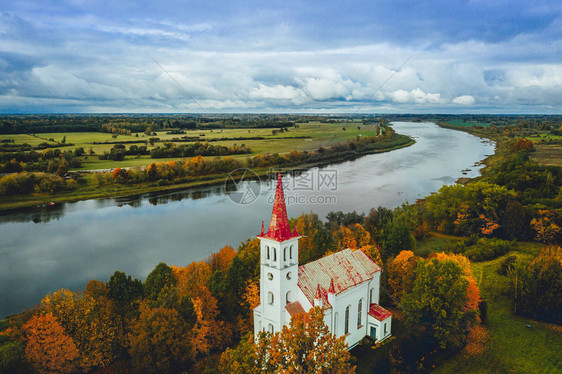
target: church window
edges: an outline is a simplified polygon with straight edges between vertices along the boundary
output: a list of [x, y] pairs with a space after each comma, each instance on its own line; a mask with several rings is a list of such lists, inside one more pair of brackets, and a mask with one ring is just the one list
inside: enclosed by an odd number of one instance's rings
[[360, 299], [358, 305], [358, 311], [357, 326], [359, 327], [361, 325], [362, 317], [362, 305], [363, 299]]
[[290, 272], [288, 272], [286, 276], [287, 280], [290, 280], [291, 278], [292, 277]]
[[337, 332], [337, 324], [338, 314], [336, 311], [334, 318], [334, 329], [333, 333], [337, 336], [338, 335]]
[[372, 287], [370, 290], [370, 304], [374, 303], [374, 290]]
[[345, 313], [345, 318], [344, 333], [347, 334], [349, 333], [349, 318], [350, 310], [350, 306], [349, 304], [346, 308]]
[[274, 332], [274, 326], [271, 324], [269, 324], [268, 326], [268, 330], [272, 335]]
[[289, 290], [286, 294], [286, 304], [289, 304], [290, 302], [290, 296], [291, 292]]
[[267, 258], [269, 261], [270, 257], [270, 247], [268, 246], [266, 246], [267, 254]]
[[269, 292], [268, 295], [268, 303], [271, 305], [275, 304], [274, 303], [274, 294], [271, 292]]
[[274, 246], [273, 251], [273, 261], [276, 262], [277, 260], [276, 249]]
[[273, 276], [272, 273], [268, 273], [267, 277], [268, 277], [269, 280], [273, 280]]
[[387, 332], [387, 325], [388, 324], [384, 323], [384, 333], [386, 336]]
[[283, 260], [286, 261], [287, 261], [287, 247], [285, 247], [284, 250], [284, 256]]
[[289, 256], [291, 260], [293, 257], [292, 253], [293, 251], [293, 246], [291, 245], [289, 249]]

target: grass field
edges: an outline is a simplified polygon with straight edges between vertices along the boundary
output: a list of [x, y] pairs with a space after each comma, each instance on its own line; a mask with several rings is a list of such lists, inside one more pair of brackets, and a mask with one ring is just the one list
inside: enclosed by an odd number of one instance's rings
[[536, 151], [531, 156], [532, 159], [536, 161], [540, 164], [545, 165], [562, 166], [562, 145], [559, 144], [549, 145], [536, 144], [535, 147]]
[[540, 251], [540, 246], [533, 243], [518, 243], [516, 250], [494, 260], [483, 262], [472, 262], [472, 269], [481, 291], [481, 295], [486, 301], [488, 305], [488, 326], [490, 338], [482, 355], [474, 357], [469, 357], [459, 354], [448, 360], [433, 372], [435, 373], [562, 373], [562, 327], [540, 322], [513, 314], [511, 300], [509, 296], [509, 279], [496, 273], [505, 256], [515, 255], [519, 261], [529, 261]]
[[[273, 134], [273, 129], [235, 129], [187, 130], [185, 134], [167, 134], [167, 131], [159, 131], [154, 135], [148, 136], [142, 133], [130, 135], [119, 135], [114, 139], [112, 134], [91, 132], [61, 133], [42, 133], [35, 136], [23, 134], [11, 135], [0, 135], [0, 139], [14, 139], [15, 143], [27, 143], [34, 146], [44, 142], [50, 143], [55, 147], [66, 135], [66, 143], [73, 143], [74, 146], [63, 148], [72, 150], [83, 146], [87, 154], [91, 148], [96, 153], [83, 159], [83, 170], [144, 166], [154, 162], [164, 161], [172, 159], [152, 159], [148, 156], [128, 156], [123, 161], [99, 160], [98, 155], [108, 152], [115, 144], [95, 144], [93, 142], [138, 141], [137, 145], [143, 145], [151, 138], [161, 139], [153, 145], [147, 144], [149, 150], [166, 142], [173, 142], [174, 138], [179, 139], [183, 136], [205, 139], [226, 139], [211, 144], [230, 146], [234, 144], [244, 144], [252, 149], [252, 155], [233, 156], [239, 158], [246, 158], [258, 154], [286, 153], [295, 150], [301, 151], [316, 149], [321, 146], [328, 146], [360, 136], [376, 136], [378, 129], [376, 125], [365, 126], [358, 123], [329, 123], [312, 122], [308, 123], [299, 123], [297, 128], [290, 127], [288, 132]], [[266, 139], [252, 140], [226, 140], [230, 138], [238, 138], [241, 137], [263, 137]], [[49, 142], [50, 137], [57, 142]], [[132, 144], [124, 144], [128, 148]], [[296, 139], [293, 137], [306, 137]], [[182, 142], [176, 144], [187, 144]]]

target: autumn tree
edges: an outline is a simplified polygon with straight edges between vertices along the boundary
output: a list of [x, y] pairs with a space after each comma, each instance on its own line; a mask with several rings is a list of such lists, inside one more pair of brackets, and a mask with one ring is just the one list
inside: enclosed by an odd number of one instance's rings
[[232, 262], [232, 261], [236, 255], [236, 251], [230, 246], [224, 246], [220, 251], [216, 253], [212, 253], [205, 261], [211, 266], [211, 272], [220, 271], [223, 273], [226, 273]]
[[194, 356], [193, 347], [191, 343], [190, 333], [184, 321], [176, 310], [164, 307], [150, 308], [147, 303], [143, 303], [140, 308], [141, 312], [139, 318], [135, 323], [130, 336], [132, 365], [136, 372], [149, 373], [179, 373], [187, 368]]
[[306, 214], [303, 214], [291, 222], [292, 226], [294, 226], [301, 237], [299, 240], [299, 263], [306, 263], [317, 259], [323, 256], [330, 244], [326, 236], [329, 235], [318, 215], [314, 213], [310, 213]]
[[370, 234], [372, 238], [376, 241], [378, 241], [384, 227], [393, 220], [393, 213], [390, 209], [380, 206], [376, 209], [372, 208], [369, 213], [365, 219], [364, 227]]
[[72, 338], [67, 334], [62, 326], [51, 313], [41, 315], [35, 315], [22, 327], [26, 337], [26, 346], [25, 351], [28, 359], [39, 373], [71, 373], [76, 371], [79, 357], [79, 352]]
[[[107, 294], [107, 289], [103, 290], [96, 281], [91, 281], [86, 293], [80, 294], [63, 289], [44, 297], [41, 303], [42, 307], [46, 312], [51, 313], [64, 328], [67, 333], [72, 337], [80, 354], [78, 363], [82, 369], [86, 371], [96, 367], [104, 367], [111, 363], [118, 355], [117, 348], [121, 339], [118, 319], [113, 312], [113, 306], [110, 300], [103, 293]], [[93, 298], [92, 293], [97, 296]]]
[[323, 319], [324, 315], [320, 308], [313, 308], [308, 313], [304, 313], [293, 316], [289, 326], [284, 326], [282, 331], [274, 334], [263, 333], [253, 345], [249, 344], [249, 336], [236, 350], [227, 350], [221, 359], [221, 372], [230, 373], [318, 373], [355, 373], [355, 368], [351, 363], [351, 356], [347, 349], [344, 337], [337, 337], [330, 332]]
[[462, 268], [456, 262], [449, 260], [440, 261], [436, 259], [418, 261], [415, 272], [416, 276], [411, 292], [404, 294], [400, 306], [406, 316], [406, 323], [410, 328], [415, 329], [422, 327], [428, 328], [439, 343], [442, 348], [453, 346], [460, 347], [463, 343], [469, 323], [475, 320], [476, 314], [472, 311], [466, 311], [465, 306], [467, 302], [467, 290], [469, 282], [464, 276]]
[[347, 226], [340, 226], [338, 230], [333, 233], [336, 243], [337, 249], [346, 249], [344, 248], [357, 249], [369, 245], [372, 241], [369, 232], [363, 228], [363, 226], [358, 223]]
[[386, 273], [387, 293], [389, 293], [391, 298], [395, 304], [398, 304], [405, 293], [411, 292], [415, 278], [415, 271], [417, 262], [421, 258], [414, 255], [413, 251], [401, 251], [396, 257], [388, 261], [386, 269]]

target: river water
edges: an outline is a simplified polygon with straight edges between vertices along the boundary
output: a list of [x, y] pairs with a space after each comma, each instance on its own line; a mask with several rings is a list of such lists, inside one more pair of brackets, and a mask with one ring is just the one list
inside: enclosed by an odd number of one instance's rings
[[[45, 294], [63, 288], [82, 290], [89, 279], [107, 280], [116, 269], [143, 280], [159, 261], [182, 266], [205, 258], [225, 245], [238, 246], [240, 242], [259, 233], [262, 219], [269, 223], [274, 186], [268, 179], [240, 184], [239, 189], [222, 186], [195, 189], [163, 194], [147, 194], [130, 198], [90, 200], [63, 204], [53, 207], [40, 207], [0, 214], [0, 318], [37, 304]], [[328, 212], [336, 210], [366, 212], [379, 205], [394, 208], [407, 201], [412, 202], [438, 190], [443, 184], [452, 184], [460, 177], [473, 177], [479, 175], [479, 161], [494, 152], [494, 144], [466, 133], [441, 128], [431, 123], [395, 122], [393, 126], [397, 132], [415, 138], [415, 145], [390, 152], [365, 156], [355, 160], [313, 169], [284, 179], [289, 217], [312, 211], [324, 219]]]

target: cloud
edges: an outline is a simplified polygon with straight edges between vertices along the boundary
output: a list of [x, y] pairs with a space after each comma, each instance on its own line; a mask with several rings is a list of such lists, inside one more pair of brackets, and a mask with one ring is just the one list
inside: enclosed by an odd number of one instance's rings
[[457, 97], [452, 100], [453, 103], [463, 105], [472, 105], [475, 103], [475, 99], [473, 96], [469, 95], [463, 95]]
[[[101, 1], [94, 4], [81, 1], [31, 0], [25, 3], [8, 2], [0, 15], [0, 112], [120, 111], [125, 112], [162, 111], [201, 111], [190, 96], [195, 97], [209, 111], [354, 111], [358, 109], [389, 112], [421, 111], [442, 112], [480, 110], [503, 113], [525, 111], [562, 113], [562, 40], [558, 37], [562, 22], [562, 5], [557, 3], [501, 2], [472, 1], [463, 3], [437, 0], [429, 6], [413, 1], [400, 2], [383, 0], [375, 3], [361, 0], [351, 3], [326, 3], [319, 7], [313, 2], [263, 2], [258, 5], [214, 0], [189, 4], [173, 1], [162, 7], [149, 2], [126, 0], [118, 2]], [[152, 60], [151, 55], [180, 83], [181, 88]], [[409, 58], [407, 65], [396, 71]]]
[[440, 93], [427, 93], [418, 88], [417, 88], [410, 91], [406, 91], [402, 89], [397, 90], [389, 94], [393, 101], [400, 103], [409, 103], [422, 104], [429, 103], [436, 104], [441, 102]]

